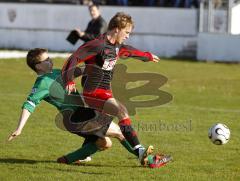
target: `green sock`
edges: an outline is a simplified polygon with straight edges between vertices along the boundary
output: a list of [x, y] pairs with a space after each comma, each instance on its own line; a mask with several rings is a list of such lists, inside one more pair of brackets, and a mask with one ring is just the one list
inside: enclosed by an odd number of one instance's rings
[[79, 149], [73, 152], [66, 155], [65, 156], [68, 162], [69, 163], [73, 163], [75, 161], [85, 159], [86, 157], [91, 155], [97, 152], [98, 150], [98, 149], [95, 143], [89, 142]]
[[134, 151], [130, 144], [129, 143], [126, 139], [125, 139], [120, 142], [130, 153], [131, 153], [137, 156], [138, 156]]

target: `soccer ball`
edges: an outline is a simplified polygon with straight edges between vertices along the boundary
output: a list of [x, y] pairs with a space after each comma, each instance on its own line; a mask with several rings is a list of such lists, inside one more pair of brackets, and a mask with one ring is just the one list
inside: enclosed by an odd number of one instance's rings
[[213, 143], [217, 145], [221, 145], [225, 144], [229, 141], [230, 137], [230, 130], [226, 125], [219, 123], [218, 123], [214, 125], [209, 129], [208, 134], [209, 139], [213, 142], [211, 143]]

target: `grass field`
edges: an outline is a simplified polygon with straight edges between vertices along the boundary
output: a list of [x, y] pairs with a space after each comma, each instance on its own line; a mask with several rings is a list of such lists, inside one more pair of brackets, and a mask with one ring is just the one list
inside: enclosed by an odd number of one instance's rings
[[[98, 180], [205, 180], [240, 180], [240, 86], [240, 65], [232, 64], [201, 63], [184, 61], [164, 60], [157, 64], [137, 62], [136, 60], [125, 60], [129, 72], [140, 72], [145, 71], [159, 73], [167, 77], [169, 81], [161, 89], [170, 93], [175, 98], [169, 103], [158, 107], [137, 109], [137, 114], [131, 117], [143, 144], [152, 144], [161, 151], [169, 153], [174, 157], [175, 161], [160, 169], [150, 169], [141, 167], [135, 158], [122, 148], [117, 141], [113, 139], [113, 147], [105, 152], [100, 152], [93, 156], [93, 161], [84, 166], [66, 165], [60, 165], [55, 162], [56, 158], [80, 147], [83, 139], [58, 129], [55, 125], [54, 120], [57, 110], [46, 103], [42, 103], [31, 117], [21, 135], [10, 143], [6, 142], [7, 137], [16, 128], [22, 103], [28, 94], [35, 79], [35, 75], [25, 64], [25, 59], [11, 59], [7, 60], [0, 60], [0, 131], [0, 180]], [[208, 128], [216, 122], [223, 122], [231, 128], [231, 138], [228, 144], [221, 146], [213, 145], [207, 138]], [[55, 59], [55, 67], [61, 68], [63, 59]], [[164, 125], [160, 130], [159, 124]]]

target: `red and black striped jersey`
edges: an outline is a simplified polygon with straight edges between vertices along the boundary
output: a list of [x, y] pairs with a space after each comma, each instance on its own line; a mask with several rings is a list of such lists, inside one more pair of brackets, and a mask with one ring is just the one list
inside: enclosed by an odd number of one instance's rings
[[144, 52], [137, 49], [131, 46], [123, 44], [113, 44], [108, 41], [106, 33], [98, 38], [88, 42], [79, 47], [68, 59], [65, 64], [62, 70], [63, 79], [66, 84], [74, 80], [74, 72], [76, 67], [79, 63], [84, 62], [86, 66], [84, 73], [84, 90], [92, 90], [96, 88], [110, 89], [110, 82], [111, 82], [115, 64], [119, 58], [126, 58], [130, 57], [144, 61], [152, 61], [153, 59], [151, 52]]

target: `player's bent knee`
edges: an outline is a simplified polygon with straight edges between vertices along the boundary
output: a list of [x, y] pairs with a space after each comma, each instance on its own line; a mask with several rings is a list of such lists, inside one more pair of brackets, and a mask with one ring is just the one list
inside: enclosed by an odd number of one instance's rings
[[108, 137], [104, 137], [106, 138], [99, 138], [96, 142], [96, 144], [100, 151], [101, 150], [105, 150], [111, 147], [112, 147], [112, 142], [110, 138]]
[[111, 148], [112, 146], [112, 142], [110, 138], [109, 137], [105, 137], [106, 144], [105, 145], [105, 149]]
[[116, 132], [112, 134], [112, 137], [116, 138], [121, 141], [125, 138], [119, 128], [119, 131]]

